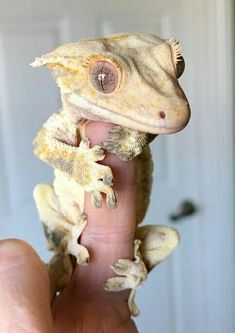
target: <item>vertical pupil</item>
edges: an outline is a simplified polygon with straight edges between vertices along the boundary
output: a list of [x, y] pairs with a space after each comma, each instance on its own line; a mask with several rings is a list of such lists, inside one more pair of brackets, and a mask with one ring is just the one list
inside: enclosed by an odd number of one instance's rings
[[105, 78], [106, 74], [104, 73], [103, 72], [103, 66], [104, 66], [102, 63], [102, 67], [100, 73], [98, 75], [98, 80], [100, 83], [102, 91], [105, 92], [104, 83]]
[[104, 62], [101, 62], [99, 65], [101, 66], [100, 71], [98, 75], [98, 80], [102, 91], [105, 92], [104, 86], [103, 84], [105, 76], [104, 72], [103, 74]]

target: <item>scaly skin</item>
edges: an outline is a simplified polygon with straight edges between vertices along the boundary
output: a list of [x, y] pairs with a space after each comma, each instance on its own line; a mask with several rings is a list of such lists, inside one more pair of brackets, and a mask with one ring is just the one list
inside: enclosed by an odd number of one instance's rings
[[[106, 205], [111, 208], [116, 208], [116, 200], [112, 189], [113, 177], [111, 169], [98, 163], [104, 159], [104, 150], [114, 154], [124, 161], [136, 158], [137, 203], [136, 222], [137, 226], [143, 219], [149, 203], [152, 181], [152, 161], [148, 144], [159, 134], [170, 134], [182, 130], [188, 123], [190, 116], [189, 104], [177, 80], [185, 68], [178, 41], [164, 40], [150, 34], [118, 34], [102, 38], [90, 39], [64, 45], [34, 61], [33, 66], [47, 66], [51, 71], [60, 89], [63, 107], [61, 111], [52, 115], [39, 132], [34, 141], [34, 152], [36, 156], [53, 167], [55, 171], [54, 187], [42, 184], [35, 187], [34, 196], [40, 218], [43, 223], [49, 246], [56, 253], [49, 264], [50, 276], [55, 285], [56, 290], [61, 290], [70, 278], [72, 270], [69, 254], [75, 255], [78, 264], [87, 264], [89, 257], [87, 250], [77, 242], [87, 222], [84, 213], [84, 191], [91, 192], [92, 204], [98, 208], [102, 205], [102, 193], [106, 194]], [[172, 228], [160, 226], [136, 227], [136, 239], [134, 243], [134, 260], [120, 259], [111, 267], [118, 276], [107, 280], [105, 290], [115, 291], [132, 288], [128, 302], [131, 313], [136, 316], [139, 312], [134, 302], [135, 291], [145, 280], [149, 271], [172, 252], [179, 242], [178, 233]], [[107, 139], [99, 145], [91, 148], [88, 139], [84, 136], [86, 122], [99, 120], [116, 124], [109, 132]]]

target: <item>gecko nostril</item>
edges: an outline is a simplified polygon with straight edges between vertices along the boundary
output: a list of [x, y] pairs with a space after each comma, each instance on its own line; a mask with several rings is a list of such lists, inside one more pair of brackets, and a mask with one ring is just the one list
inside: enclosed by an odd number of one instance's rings
[[165, 119], [166, 115], [162, 110], [161, 112], [159, 112], [160, 117], [161, 119]]

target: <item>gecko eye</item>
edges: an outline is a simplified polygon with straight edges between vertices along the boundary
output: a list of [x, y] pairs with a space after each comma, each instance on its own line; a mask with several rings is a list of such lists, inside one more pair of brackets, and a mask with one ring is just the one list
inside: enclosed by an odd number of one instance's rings
[[90, 78], [92, 86], [97, 90], [102, 93], [110, 93], [114, 91], [117, 86], [118, 82], [118, 72], [114, 65], [107, 61], [99, 61], [93, 64], [92, 65], [90, 71]]
[[183, 57], [181, 55], [177, 60], [176, 71], [176, 75], [177, 79], [183, 74], [185, 67], [185, 62]]

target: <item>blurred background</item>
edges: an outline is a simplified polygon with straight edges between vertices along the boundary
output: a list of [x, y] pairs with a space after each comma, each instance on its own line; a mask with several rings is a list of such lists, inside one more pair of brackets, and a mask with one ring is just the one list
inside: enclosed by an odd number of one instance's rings
[[[50, 0], [44, 1], [16, 0], [0, 1], [0, 239], [11, 237], [21, 238], [31, 243], [43, 259], [47, 260], [50, 256], [46, 249], [43, 233], [32, 198], [33, 187], [39, 182], [52, 182], [53, 177], [51, 168], [35, 158], [32, 152], [31, 142], [42, 125], [52, 113], [60, 108], [59, 92], [48, 71], [44, 69], [33, 69], [29, 65], [35, 57], [48, 52], [60, 44], [82, 38], [120, 32], [152, 32], [164, 38], [173, 37], [181, 41], [186, 70], [180, 81], [190, 102], [192, 113], [191, 122], [185, 130], [175, 135], [159, 137], [152, 145], [155, 166], [153, 191], [150, 208], [144, 223], [168, 224], [179, 229], [182, 242], [173, 255], [155, 269], [137, 295], [137, 303], [142, 313], [136, 320], [139, 331], [145, 333], [231, 333], [235, 331], [234, 256], [234, 179], [233, 168], [234, 164], [233, 79], [233, 51], [234, 25], [232, 0], [147, 0], [143, 1], [129, 0], [85, 0]], [[188, 215], [182, 211], [185, 201], [189, 203]], [[172, 214], [179, 218], [173, 221]]]

